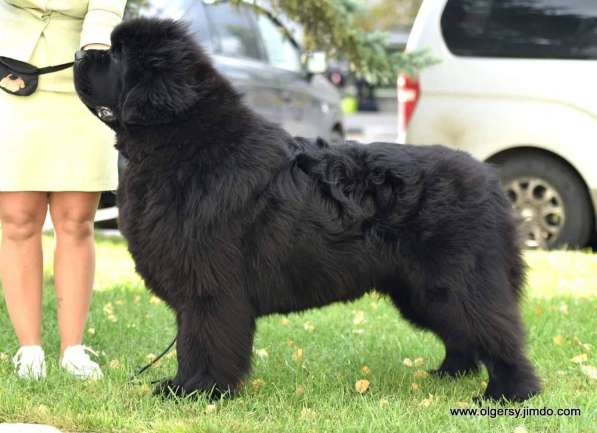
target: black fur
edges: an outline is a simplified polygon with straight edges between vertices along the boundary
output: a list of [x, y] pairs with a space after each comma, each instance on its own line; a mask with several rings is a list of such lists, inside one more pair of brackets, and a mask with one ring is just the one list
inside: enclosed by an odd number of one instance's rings
[[120, 225], [140, 273], [149, 288], [175, 311], [178, 325], [178, 375], [157, 389], [173, 388], [177, 393], [235, 391], [249, 371], [256, 318], [267, 314], [297, 311], [355, 299], [373, 289], [388, 295], [405, 317], [418, 327], [432, 330], [445, 344], [447, 356], [436, 372], [453, 376], [477, 370], [482, 361], [490, 371], [485, 398], [523, 400], [541, 391], [539, 382], [523, 351], [524, 333], [518, 306], [525, 272], [510, 206], [492, 169], [465, 154], [439, 146], [421, 147], [382, 143], [329, 146], [324, 142], [293, 137], [247, 108], [228, 82], [214, 68], [183, 26], [172, 21], [138, 20], [122, 23], [113, 33], [111, 52], [88, 52], [76, 66], [76, 86], [83, 101], [93, 111], [99, 106], [111, 107], [116, 118], [107, 123], [117, 132], [117, 147], [131, 161], [119, 186]]

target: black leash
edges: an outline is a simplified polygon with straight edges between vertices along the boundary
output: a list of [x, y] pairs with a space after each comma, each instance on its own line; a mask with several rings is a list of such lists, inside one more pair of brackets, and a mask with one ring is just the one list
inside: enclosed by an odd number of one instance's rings
[[[130, 376], [129, 381], [130, 382], [132, 382], [139, 376], [151, 367], [156, 363], [171, 350], [175, 343], [177, 339], [176, 335], [173, 340], [163, 352], [154, 359], [151, 361], [146, 365], [137, 371], [137, 372]], [[152, 384], [158, 382], [160, 381], [153, 381]]]

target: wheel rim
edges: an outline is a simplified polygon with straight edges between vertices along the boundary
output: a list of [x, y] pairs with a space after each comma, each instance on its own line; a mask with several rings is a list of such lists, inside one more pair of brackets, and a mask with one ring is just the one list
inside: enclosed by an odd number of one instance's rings
[[548, 182], [543, 179], [534, 177], [520, 177], [512, 180], [506, 184], [506, 192], [515, 210], [522, 219], [522, 229], [526, 246], [531, 249], [546, 248], [557, 238], [565, 223], [565, 210], [563, 201], [557, 190]]

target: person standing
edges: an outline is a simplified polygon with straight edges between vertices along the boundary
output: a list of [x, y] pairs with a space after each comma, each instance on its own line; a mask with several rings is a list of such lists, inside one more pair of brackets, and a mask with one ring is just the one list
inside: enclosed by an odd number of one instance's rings
[[[90, 303], [94, 277], [95, 257], [93, 223], [101, 192], [117, 188], [117, 153], [113, 146], [114, 139], [110, 130], [94, 117], [78, 99], [74, 90], [72, 67], [62, 71], [40, 76], [37, 90], [27, 97], [13, 94], [26, 86], [22, 78], [14, 74], [0, 76], [0, 113], [2, 136], [0, 143], [0, 222], [2, 237], [0, 248], [0, 276], [9, 315], [20, 345], [13, 360], [18, 377], [39, 379], [46, 376], [46, 368], [41, 333], [43, 269], [42, 250], [42, 229], [48, 209], [55, 229], [54, 273], [60, 341], [60, 367], [78, 378], [102, 378], [102, 373], [98, 364], [90, 359], [82, 340]], [[0, 56], [42, 67], [70, 62], [78, 49], [109, 49], [111, 30], [122, 20], [126, 0], [0, 0]]]

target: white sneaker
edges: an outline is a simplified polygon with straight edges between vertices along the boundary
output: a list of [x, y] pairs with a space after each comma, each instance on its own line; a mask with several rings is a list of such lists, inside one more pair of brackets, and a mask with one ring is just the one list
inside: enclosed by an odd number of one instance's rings
[[46, 368], [44, 351], [41, 346], [35, 346], [22, 346], [13, 358], [13, 363], [16, 370], [16, 373], [19, 377], [27, 379], [41, 379], [46, 377]]
[[102, 378], [103, 374], [98, 364], [90, 359], [89, 355], [85, 352], [89, 352], [97, 356], [97, 353], [85, 346], [80, 345], [66, 347], [59, 365], [67, 371], [67, 372], [80, 379], [87, 379], [98, 380]]

